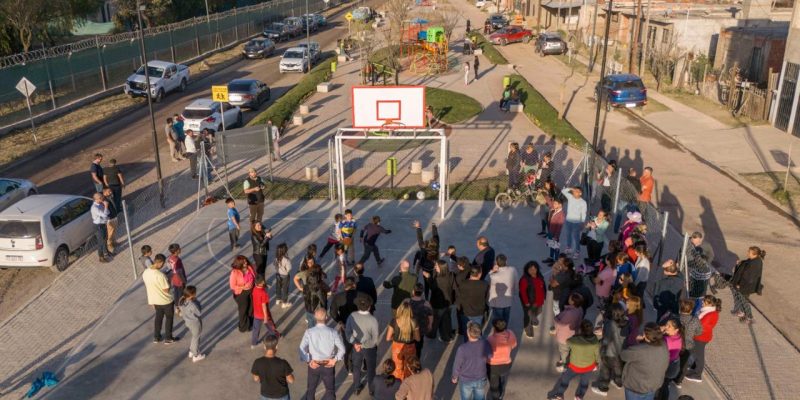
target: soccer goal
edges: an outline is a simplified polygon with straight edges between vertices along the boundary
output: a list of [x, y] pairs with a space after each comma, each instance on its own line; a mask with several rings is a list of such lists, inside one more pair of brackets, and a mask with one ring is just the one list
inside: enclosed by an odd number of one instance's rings
[[436, 196], [441, 217], [445, 218], [445, 203], [447, 199], [448, 150], [447, 138], [444, 129], [428, 129], [426, 119], [425, 88], [421, 86], [357, 86], [352, 88], [353, 125], [349, 128], [339, 128], [334, 137], [334, 179], [340, 208], [345, 210], [348, 199], [348, 187], [352, 197], [358, 197], [359, 190], [383, 191], [375, 197], [427, 199]]

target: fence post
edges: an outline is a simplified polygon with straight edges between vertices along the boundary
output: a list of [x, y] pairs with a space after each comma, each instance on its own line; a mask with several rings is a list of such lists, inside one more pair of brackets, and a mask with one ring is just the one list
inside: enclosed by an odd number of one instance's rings
[[42, 49], [44, 53], [44, 61], [46, 73], [48, 81], [48, 84], [52, 106], [52, 110], [53, 109], [57, 108], [54, 93], [51, 73], [49, 65], [49, 55], [47, 50], [45, 48], [43, 43], [42, 45]]
[[107, 90], [107, 81], [105, 73], [103, 56], [102, 55], [103, 49], [101, 49], [97, 35], [96, 37], [95, 35], [96, 53], [97, 51], [99, 70], [100, 68], [100, 74], [102, 86], [104, 91]]
[[195, 35], [195, 39], [197, 52], [197, 56], [200, 56], [201, 54], [200, 44], [199, 39], [198, 24], [196, 18], [195, 21], [193, 25], [194, 27]]
[[616, 217], [618, 210], [619, 195], [620, 187], [621, 183], [622, 171], [621, 169], [617, 169], [617, 179], [615, 193], [614, 195], [613, 208], [612, 208]]
[[662, 260], [662, 256], [664, 251], [668, 225], [669, 216], [669, 212], [665, 211], [662, 216], [663, 218], [663, 224], [661, 234], [661, 240], [659, 248], [658, 258], [657, 265], [661, 265]]
[[272, 156], [271, 141], [271, 133], [269, 125], [265, 125], [265, 144], [266, 154], [268, 166], [268, 174], [270, 182], [273, 182]]
[[171, 25], [169, 25], [168, 28], [169, 39], [170, 47], [171, 59], [172, 63], [175, 63], [176, 61], [175, 48], [174, 44], [173, 31]]
[[240, 41], [239, 40], [239, 34], [238, 15], [238, 11], [236, 7], [234, 7], [233, 10], [234, 21], [235, 37], [236, 42]]
[[129, 252], [131, 257], [132, 267], [134, 281], [137, 279], [136, 262], [132, 240], [132, 232], [128, 210], [127, 203], [124, 199], [122, 202], [123, 214], [125, 222], [127, 234], [127, 240], [129, 248]]
[[689, 234], [684, 232], [684, 237], [679, 256], [680, 256], [680, 262], [679, 266], [684, 275], [685, 283], [685, 288], [687, 295], [689, 292], [689, 282], [688, 263], [685, 256], [687, 247], [689, 242]]

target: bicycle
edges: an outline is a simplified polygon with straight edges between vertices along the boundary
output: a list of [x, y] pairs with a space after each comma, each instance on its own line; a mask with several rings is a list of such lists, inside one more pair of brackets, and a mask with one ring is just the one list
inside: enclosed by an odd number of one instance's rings
[[504, 192], [498, 193], [495, 198], [495, 205], [502, 210], [506, 209], [512, 206], [515, 206], [519, 204], [524, 204], [530, 207], [535, 207], [539, 202], [537, 199], [538, 191], [533, 189], [531, 186], [526, 186], [524, 190], [514, 189], [509, 189]]

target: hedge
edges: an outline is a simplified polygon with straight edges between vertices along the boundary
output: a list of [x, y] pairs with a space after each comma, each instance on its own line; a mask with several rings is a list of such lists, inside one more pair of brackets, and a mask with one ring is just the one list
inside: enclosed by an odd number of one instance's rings
[[266, 124], [267, 121], [271, 119], [274, 125], [279, 126], [285, 121], [290, 119], [301, 103], [316, 91], [316, 86], [320, 83], [327, 81], [330, 77], [331, 73], [331, 63], [335, 61], [336, 57], [327, 53], [322, 56], [327, 57], [302, 78], [297, 84], [279, 98], [265, 110], [248, 123], [248, 126]]

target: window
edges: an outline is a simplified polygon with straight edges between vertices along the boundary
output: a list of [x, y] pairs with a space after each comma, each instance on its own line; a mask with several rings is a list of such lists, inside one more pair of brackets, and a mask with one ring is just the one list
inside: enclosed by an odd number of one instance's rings
[[2, 196], [15, 190], [18, 186], [15, 182], [9, 180], [1, 179], [0, 180], [0, 196]]
[[17, 239], [26, 238], [33, 238], [41, 234], [40, 223], [37, 221], [25, 221], [13, 220], [11, 221], [0, 221], [0, 237], [5, 238]]
[[667, 29], [663, 29], [662, 32], [662, 36], [661, 40], [662, 44], [665, 44], [669, 42], [671, 38], [672, 33], [671, 30]]
[[66, 206], [60, 208], [51, 214], [50, 219], [51, 224], [54, 230], [58, 230], [68, 222], [68, 215]]
[[76, 199], [71, 201], [64, 207], [65, 211], [65, 218], [62, 222], [63, 225], [66, 225], [90, 211], [92, 205], [92, 201], [85, 199]]

